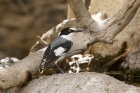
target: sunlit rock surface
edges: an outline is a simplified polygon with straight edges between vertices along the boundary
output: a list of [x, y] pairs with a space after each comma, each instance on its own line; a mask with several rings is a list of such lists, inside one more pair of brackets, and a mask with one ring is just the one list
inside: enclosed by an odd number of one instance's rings
[[125, 83], [115, 79], [114, 78], [104, 74], [90, 72], [87, 72], [83, 73], [74, 73], [68, 74], [70, 73], [60, 74], [56, 74], [49, 76], [43, 76], [38, 79], [35, 79], [31, 81], [24, 87], [22, 87], [21, 91], [20, 89], [18, 93], [140, 93], [140, 88], [132, 85], [125, 84]]

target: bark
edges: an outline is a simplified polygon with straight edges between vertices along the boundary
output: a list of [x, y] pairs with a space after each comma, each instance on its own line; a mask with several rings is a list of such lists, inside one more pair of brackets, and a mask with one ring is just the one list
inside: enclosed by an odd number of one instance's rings
[[0, 72], [0, 87], [2, 90], [12, 87], [16, 86], [20, 86], [27, 83], [27, 81], [29, 81], [32, 77], [32, 75], [36, 73], [38, 71], [41, 60], [42, 57], [44, 52], [43, 49], [38, 51], [34, 53], [33, 53], [25, 58], [23, 59], [18, 63], [13, 66], [6, 68], [1, 69]]
[[[117, 35], [114, 39], [114, 40], [113, 44], [108, 44], [102, 43], [100, 42], [93, 45], [92, 45], [90, 49], [88, 49], [88, 53], [90, 53], [99, 58], [99, 59], [95, 61], [105, 66], [110, 66], [116, 62], [121, 59], [121, 60], [125, 58], [129, 53], [137, 51], [139, 48], [138, 49], [140, 38], [140, 31], [139, 33], [140, 27], [140, 21], [137, 20], [140, 20], [140, 9], [138, 9], [136, 14], [128, 25], [128, 26], [125, 27], [124, 30], [117, 34]], [[94, 14], [98, 12], [99, 11], [105, 11], [110, 19], [110, 17], [111, 17], [122, 7], [126, 0], [115, 0], [113, 1], [109, 0], [103, 1], [97, 0], [99, 1], [92, 0], [89, 10], [91, 14]], [[102, 62], [99, 60], [103, 60]], [[117, 8], [116, 6], [117, 3]], [[109, 58], [110, 57], [112, 58]]]
[[[68, 4], [68, 8], [67, 19], [71, 19], [76, 17], [75, 16], [72, 10]], [[87, 1], [83, 0], [83, 2], [84, 2], [87, 9], [88, 9], [89, 5], [91, 1], [92, 0], [85, 0]]]
[[76, 17], [75, 16], [69, 5], [68, 4], [68, 8], [67, 19], [71, 19]]
[[92, 23], [93, 19], [92, 19], [90, 14], [87, 10], [87, 9], [84, 4], [85, 3], [80, 0], [74, 0], [76, 1], [71, 0], [67, 0], [67, 1], [69, 4], [75, 15], [76, 21], [77, 21], [77, 25], [81, 27], [87, 26], [87, 25]]
[[[101, 20], [97, 21], [91, 18], [91, 16], [84, 5], [84, 3], [79, 0], [67, 0], [70, 6], [74, 12], [76, 18], [77, 26], [78, 29], [82, 29], [84, 30], [82, 33], [76, 34], [74, 38], [73, 39], [74, 44], [72, 48], [67, 55], [64, 56], [59, 59], [59, 61], [61, 61], [73, 55], [78, 53], [82, 53], [85, 50], [91, 45], [95, 43], [100, 41], [101, 42], [112, 43], [115, 36], [124, 29], [124, 28], [131, 20], [135, 14], [140, 5], [140, 0], [127, 0], [127, 1], [119, 12], [112, 17], [102, 21]], [[43, 54], [44, 50], [40, 50], [28, 56], [19, 62], [19, 63], [12, 67], [7, 68], [0, 70], [0, 88], [3, 90], [8, 88], [11, 87], [25, 84], [30, 76], [34, 74], [38, 71], [39, 65], [41, 61]], [[63, 28], [65, 26], [60, 26], [60, 28]], [[10, 77], [10, 78], [8, 77], [9, 75]]]

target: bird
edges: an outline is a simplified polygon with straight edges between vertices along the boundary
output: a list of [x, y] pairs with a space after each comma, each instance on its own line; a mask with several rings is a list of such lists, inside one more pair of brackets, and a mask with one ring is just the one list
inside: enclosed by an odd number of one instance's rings
[[44, 53], [40, 66], [39, 71], [41, 74], [45, 71], [43, 70], [46, 70], [50, 64], [55, 63], [59, 70], [63, 73], [64, 73], [61, 69], [57, 64], [58, 58], [62, 57], [63, 56], [68, 53], [72, 46], [73, 46], [73, 42], [72, 39], [75, 33], [80, 32], [82, 32], [82, 30], [79, 30], [75, 28], [70, 27], [66, 27], [62, 29], [57, 38], [52, 41], [48, 46]]

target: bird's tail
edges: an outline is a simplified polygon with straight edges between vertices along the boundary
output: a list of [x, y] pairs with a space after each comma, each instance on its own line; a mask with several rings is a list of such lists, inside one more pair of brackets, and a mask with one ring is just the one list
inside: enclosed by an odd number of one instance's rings
[[41, 74], [44, 72], [44, 64], [43, 66], [44, 62], [41, 62], [40, 66], [39, 71]]
[[50, 64], [51, 63], [50, 60], [46, 61], [43, 61], [43, 59], [40, 65], [39, 72], [42, 74], [43, 73], [46, 68], [47, 70], [47, 68]]

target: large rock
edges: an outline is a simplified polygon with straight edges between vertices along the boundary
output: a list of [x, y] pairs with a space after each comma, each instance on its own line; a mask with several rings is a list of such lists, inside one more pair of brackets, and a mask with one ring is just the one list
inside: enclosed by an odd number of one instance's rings
[[22, 89], [17, 93], [140, 93], [140, 88], [132, 85], [125, 84], [125, 83], [115, 79], [114, 78], [104, 74], [89, 72], [85, 72], [87, 73], [70, 74], [67, 73], [63, 74], [56, 74], [49, 76], [43, 76], [38, 79], [35, 79], [29, 82], [26, 86], [22, 87]]
[[140, 50], [133, 52], [128, 54], [126, 57], [125, 62], [122, 63], [122, 65], [124, 68], [128, 68], [132, 70], [139, 69], [140, 69]]

